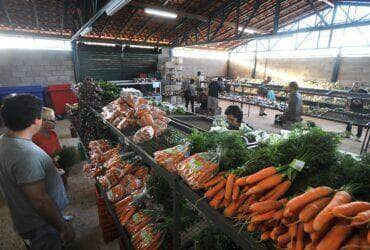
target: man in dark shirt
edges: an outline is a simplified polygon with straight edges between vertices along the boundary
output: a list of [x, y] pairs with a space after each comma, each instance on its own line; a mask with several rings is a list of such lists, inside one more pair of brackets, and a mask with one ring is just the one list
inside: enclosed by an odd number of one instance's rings
[[4, 123], [8, 130], [4, 135], [0, 136], [0, 190], [6, 202], [10, 209], [12, 220], [16, 230], [31, 249], [43, 250], [46, 249], [58, 250], [62, 248], [62, 241], [67, 242], [73, 240], [75, 235], [73, 229], [63, 218], [61, 212], [67, 205], [67, 199], [63, 183], [59, 174], [50, 157], [40, 148], [32, 142], [32, 138], [39, 130], [42, 124], [41, 115], [41, 101], [32, 95], [26, 94], [21, 94], [17, 95], [12, 95], [5, 98], [1, 110], [1, 116]]
[[[362, 99], [354, 97], [355, 98], [350, 98], [347, 102], [347, 106], [352, 112], [363, 113], [364, 111], [364, 107], [365, 101]], [[360, 83], [359, 82], [355, 82], [352, 87], [352, 89], [348, 92], [353, 93], [368, 93], [365, 89], [361, 89], [360, 87]], [[362, 135], [363, 128], [362, 126], [358, 126], [356, 137], [359, 142], [360, 140], [360, 139]], [[346, 129], [346, 134], [349, 135], [351, 134], [352, 127], [352, 123], [348, 123]]]
[[218, 99], [219, 93], [222, 89], [222, 78], [219, 77], [217, 81], [213, 81], [209, 84], [208, 89], [208, 105], [207, 105], [210, 112], [214, 115], [218, 107]]

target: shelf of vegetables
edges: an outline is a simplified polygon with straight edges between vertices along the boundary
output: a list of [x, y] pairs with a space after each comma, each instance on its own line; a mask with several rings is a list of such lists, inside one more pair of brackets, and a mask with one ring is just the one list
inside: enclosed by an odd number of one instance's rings
[[[147, 182], [156, 201], [161, 201], [168, 209], [172, 217], [171, 221], [173, 248], [178, 249], [178, 229], [184, 225], [194, 224], [198, 217], [185, 217], [178, 200], [184, 198], [215, 226], [206, 228], [194, 238], [194, 249], [223, 249], [219, 246], [226, 246], [230, 249], [286, 248], [303, 249], [338, 249], [354, 244], [365, 249], [369, 248], [369, 232], [367, 226], [369, 222], [370, 155], [366, 154], [360, 157], [355, 157], [338, 151], [340, 138], [337, 134], [323, 131], [322, 129], [301, 124], [291, 132], [283, 135], [268, 134], [262, 131], [229, 131], [222, 129], [211, 132], [192, 131], [190, 135], [183, 135], [187, 140], [178, 140], [171, 134], [166, 134], [171, 128], [170, 121], [162, 117], [163, 113], [151, 108], [140, 115], [133, 115], [130, 109], [126, 111], [124, 105], [132, 101], [121, 98], [122, 110], [117, 113], [117, 106], [104, 108], [102, 114], [94, 112], [95, 121], [102, 123], [119, 137], [122, 145], [127, 145], [149, 166], [158, 174], [157, 179], [152, 174]], [[134, 118], [141, 127], [131, 130], [127, 120]], [[253, 139], [258, 142], [258, 146], [251, 149], [247, 144], [245, 138]], [[171, 143], [158, 143], [166, 137], [171, 137]], [[135, 113], [141, 110], [141, 105], [135, 105]], [[166, 125], [159, 126], [160, 120], [166, 120]], [[227, 237], [222, 236], [215, 228], [219, 228]], [[148, 117], [143, 118], [145, 114], [151, 114], [152, 120]], [[162, 237], [162, 243], [168, 242]]]

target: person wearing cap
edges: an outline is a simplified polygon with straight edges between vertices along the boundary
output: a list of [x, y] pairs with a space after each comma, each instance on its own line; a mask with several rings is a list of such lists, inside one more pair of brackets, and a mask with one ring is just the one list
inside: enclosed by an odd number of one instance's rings
[[57, 133], [54, 131], [55, 127], [55, 113], [53, 109], [45, 107], [43, 107], [42, 110], [42, 125], [40, 131], [33, 136], [32, 141], [38, 146], [42, 149], [52, 158], [53, 158], [62, 150]]

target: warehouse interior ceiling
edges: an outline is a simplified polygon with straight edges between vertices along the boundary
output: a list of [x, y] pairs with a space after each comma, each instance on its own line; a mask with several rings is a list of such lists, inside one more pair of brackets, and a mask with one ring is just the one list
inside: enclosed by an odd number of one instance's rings
[[[276, 32], [278, 28], [292, 23], [297, 20], [318, 12], [326, 8], [330, 8], [330, 0], [278, 0], [274, 1], [264, 0], [164, 0], [135, 0], [129, 1], [103, 0], [0, 0], [0, 33], [8, 34], [41, 36], [72, 39], [80, 29], [78, 40], [114, 42], [160, 46], [182, 46], [200, 44], [209, 48], [226, 50], [234, 47], [242, 43], [238, 39], [252, 33], [265, 34]], [[111, 16], [103, 9], [112, 2], [126, 2], [122, 8]], [[156, 10], [160, 10], [176, 14], [176, 18], [165, 18], [149, 14], [148, 8]], [[88, 27], [84, 26], [93, 18], [95, 18]], [[213, 45], [208, 45], [211, 41]]]

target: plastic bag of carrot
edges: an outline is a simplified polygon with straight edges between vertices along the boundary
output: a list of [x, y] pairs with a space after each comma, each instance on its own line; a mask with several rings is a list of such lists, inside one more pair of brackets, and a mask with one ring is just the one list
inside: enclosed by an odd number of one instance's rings
[[177, 173], [177, 164], [189, 156], [189, 145], [188, 143], [184, 145], [179, 145], [174, 147], [159, 151], [158, 151], [154, 153], [154, 157], [157, 163], [165, 168], [169, 171], [173, 173]]
[[178, 169], [178, 173], [187, 183], [193, 190], [197, 190], [203, 188], [205, 183], [209, 180], [218, 172], [219, 164], [219, 153], [212, 151], [200, 153], [191, 156], [179, 163], [177, 167]]

